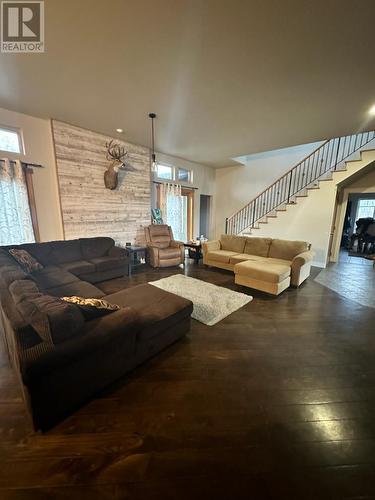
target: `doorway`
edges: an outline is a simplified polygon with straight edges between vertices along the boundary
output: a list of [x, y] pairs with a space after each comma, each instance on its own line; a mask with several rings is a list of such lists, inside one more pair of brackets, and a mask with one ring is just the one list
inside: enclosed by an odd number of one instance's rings
[[161, 202], [161, 190], [160, 183], [157, 187], [157, 207], [161, 209], [162, 214], [163, 223], [170, 225], [172, 229], [174, 237], [177, 240], [186, 242], [193, 238], [194, 191], [193, 189], [185, 188], [181, 188], [180, 192], [177, 195], [173, 190], [165, 195], [164, 203]]
[[374, 243], [375, 235], [373, 236], [375, 220], [375, 193], [349, 193], [344, 217], [342, 235], [341, 234], [339, 261], [350, 263], [361, 263], [368, 264], [368, 262], [363, 262], [363, 258], [371, 254], [375, 253]]
[[200, 194], [200, 219], [199, 236], [203, 236], [208, 239], [210, 230], [211, 207], [211, 200], [212, 196]]

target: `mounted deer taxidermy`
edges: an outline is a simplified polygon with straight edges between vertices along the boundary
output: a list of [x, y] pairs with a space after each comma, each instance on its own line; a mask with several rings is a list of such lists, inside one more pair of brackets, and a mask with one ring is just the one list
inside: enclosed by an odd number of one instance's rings
[[118, 144], [111, 140], [110, 142], [105, 144], [107, 150], [106, 157], [110, 164], [104, 174], [104, 183], [106, 188], [113, 190], [117, 188], [118, 184], [118, 173], [120, 169], [131, 171], [134, 170], [130, 165], [126, 164], [125, 160], [128, 156], [128, 152], [122, 147]]

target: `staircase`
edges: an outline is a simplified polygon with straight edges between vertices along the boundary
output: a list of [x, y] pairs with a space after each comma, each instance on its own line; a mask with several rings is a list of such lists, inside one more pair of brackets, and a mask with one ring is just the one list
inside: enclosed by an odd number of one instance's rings
[[295, 205], [300, 197], [307, 197], [311, 189], [320, 189], [320, 182], [332, 180], [335, 172], [342, 172], [347, 170], [347, 162], [360, 159], [362, 152], [368, 148], [375, 139], [375, 132], [371, 131], [328, 140], [319, 147], [241, 209], [226, 219], [225, 233], [236, 235], [251, 235], [254, 229], [259, 229], [261, 224], [267, 224], [271, 218], [277, 218], [279, 212], [285, 212], [289, 206]]

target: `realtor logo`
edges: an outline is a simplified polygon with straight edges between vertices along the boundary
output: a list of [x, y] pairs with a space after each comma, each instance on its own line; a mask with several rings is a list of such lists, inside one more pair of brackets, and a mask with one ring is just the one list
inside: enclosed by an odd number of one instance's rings
[[39, 53], [44, 52], [44, 1], [1, 1], [1, 52], [12, 53]]

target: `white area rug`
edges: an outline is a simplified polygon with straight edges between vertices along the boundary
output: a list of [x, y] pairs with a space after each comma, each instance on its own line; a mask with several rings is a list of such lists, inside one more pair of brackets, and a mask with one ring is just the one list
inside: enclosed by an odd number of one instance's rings
[[150, 282], [150, 284], [157, 287], [185, 298], [191, 300], [194, 306], [192, 316], [195, 319], [207, 325], [212, 326], [251, 301], [254, 297], [241, 293], [237, 292], [196, 279], [182, 275], [173, 275], [173, 276]]

